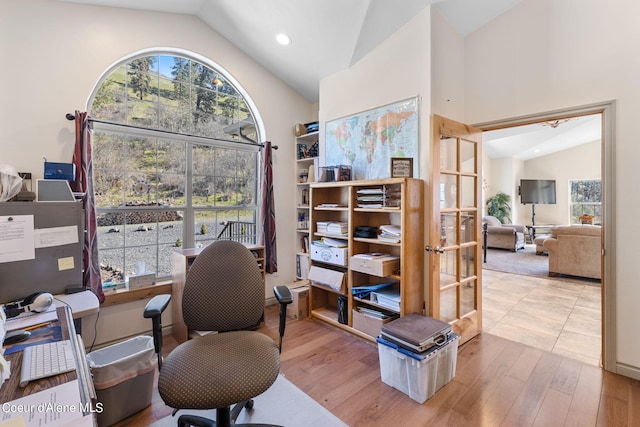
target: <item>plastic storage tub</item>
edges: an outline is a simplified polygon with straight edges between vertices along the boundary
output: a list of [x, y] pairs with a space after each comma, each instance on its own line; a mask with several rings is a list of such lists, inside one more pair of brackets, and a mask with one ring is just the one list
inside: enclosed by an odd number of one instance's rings
[[88, 353], [87, 358], [92, 374], [98, 402], [103, 404], [103, 411], [97, 414], [98, 426], [103, 427], [111, 425], [145, 408], [150, 404], [153, 390], [153, 382], [157, 361], [152, 337], [146, 336], [140, 336]]
[[404, 393], [417, 402], [422, 403], [431, 397], [441, 388], [452, 380], [455, 375], [459, 335], [452, 333], [446, 343], [431, 349], [423, 353], [413, 353], [381, 338], [377, 337], [381, 374], [381, 378], [384, 383], [395, 388]]

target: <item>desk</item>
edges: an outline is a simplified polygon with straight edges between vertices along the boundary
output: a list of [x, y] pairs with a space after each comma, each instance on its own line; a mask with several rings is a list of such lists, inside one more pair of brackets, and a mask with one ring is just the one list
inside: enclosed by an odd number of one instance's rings
[[58, 322], [61, 326], [62, 338], [70, 340], [75, 352], [78, 370], [30, 382], [25, 388], [19, 387], [21, 363], [22, 363], [22, 352], [17, 352], [4, 356], [11, 364], [11, 368], [12, 372], [9, 380], [5, 381], [0, 388], [0, 402], [7, 402], [77, 379], [80, 387], [80, 394], [83, 405], [96, 404], [96, 395], [86, 358], [86, 356], [81, 338], [76, 332], [72, 320], [72, 316], [69, 308], [65, 306], [57, 308]]
[[54, 295], [54, 301], [57, 308], [66, 306], [70, 308], [76, 332], [81, 335], [81, 318], [99, 312], [99, 302], [97, 297], [92, 291], [85, 291], [71, 294], [60, 294]]

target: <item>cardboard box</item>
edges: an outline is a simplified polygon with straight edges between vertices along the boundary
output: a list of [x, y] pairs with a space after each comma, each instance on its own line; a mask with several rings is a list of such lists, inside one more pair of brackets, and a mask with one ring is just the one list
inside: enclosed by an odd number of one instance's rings
[[349, 265], [351, 270], [360, 272], [381, 277], [387, 277], [399, 271], [400, 261], [399, 257], [391, 256], [386, 256], [369, 259], [356, 256], [352, 256], [349, 261]]
[[308, 278], [315, 284], [330, 288], [337, 292], [344, 293], [346, 287], [344, 277], [345, 276], [344, 272], [333, 270], [316, 266], [311, 266]]
[[304, 319], [309, 317], [309, 285], [297, 287], [289, 289], [291, 290], [293, 302], [287, 306], [287, 317], [297, 320]]
[[318, 245], [312, 242], [311, 249], [311, 259], [314, 260], [341, 266], [347, 266], [348, 248], [344, 247], [344, 248], [335, 247], [323, 245]]
[[356, 309], [352, 310], [352, 326], [356, 329], [369, 335], [374, 338], [379, 336], [383, 324], [388, 322], [398, 317], [388, 317], [383, 319], [377, 317], [371, 316]]

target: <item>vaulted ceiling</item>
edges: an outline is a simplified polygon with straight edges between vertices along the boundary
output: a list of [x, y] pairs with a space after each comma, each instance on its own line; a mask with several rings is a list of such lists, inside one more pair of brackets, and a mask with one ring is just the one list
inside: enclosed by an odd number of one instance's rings
[[[70, 2], [124, 8], [188, 14], [196, 16], [311, 102], [317, 102], [320, 79], [350, 67], [430, 4], [434, 4], [457, 31], [463, 35], [469, 34], [522, 0], [267, 0], [59, 0]], [[275, 37], [279, 33], [285, 33], [293, 40], [287, 47], [276, 43]]]

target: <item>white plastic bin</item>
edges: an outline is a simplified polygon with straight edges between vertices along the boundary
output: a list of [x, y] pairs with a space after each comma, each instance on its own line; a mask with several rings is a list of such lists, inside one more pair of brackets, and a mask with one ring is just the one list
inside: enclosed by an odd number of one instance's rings
[[420, 354], [413, 353], [381, 338], [377, 338], [381, 373], [381, 378], [384, 383], [395, 388], [404, 393], [417, 402], [422, 403], [431, 397], [441, 388], [452, 380], [455, 375], [459, 335], [452, 333], [445, 344]]
[[157, 360], [154, 349], [153, 338], [149, 336], [138, 336], [128, 340], [91, 352], [86, 356], [90, 367], [98, 402], [103, 404], [103, 411], [97, 414], [98, 424], [101, 427], [109, 426], [147, 407], [151, 402], [153, 387], [154, 372], [157, 366]]

